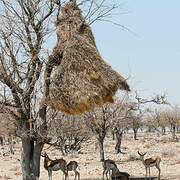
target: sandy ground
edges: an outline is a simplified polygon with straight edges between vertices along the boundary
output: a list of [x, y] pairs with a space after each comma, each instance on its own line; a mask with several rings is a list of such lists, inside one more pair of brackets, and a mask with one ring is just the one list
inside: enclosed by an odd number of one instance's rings
[[[170, 142], [170, 136], [159, 136], [152, 134], [139, 134], [137, 142], [132, 139], [132, 135], [125, 135], [123, 141], [123, 150], [126, 154], [115, 154], [114, 151], [115, 141], [109, 138], [106, 139], [105, 144], [105, 154], [106, 158], [110, 158], [116, 162], [120, 170], [128, 172], [132, 176], [139, 177], [143, 177], [145, 174], [145, 169], [141, 161], [137, 160], [138, 157], [137, 152], [138, 150], [142, 152], [148, 152], [146, 157], [149, 157], [158, 155], [162, 158], [161, 167], [161, 180], [180, 180], [180, 142]], [[99, 155], [97, 147], [94, 139], [84, 144], [80, 154], [76, 154], [63, 157], [66, 161], [75, 160], [79, 163], [79, 170], [81, 175], [81, 179], [102, 179], [102, 165], [99, 161]], [[15, 155], [11, 155], [3, 157], [1, 152], [6, 151], [6, 146], [3, 150], [1, 146], [0, 148], [1, 155], [0, 156], [0, 179], [7, 179], [20, 180], [22, 179], [21, 175], [20, 162], [20, 145], [15, 145]], [[60, 152], [52, 148], [48, 149], [49, 145], [44, 148], [51, 158], [60, 158], [61, 156]], [[48, 178], [47, 173], [43, 166], [43, 157], [41, 160], [41, 180], [47, 180]], [[53, 180], [58, 180], [63, 179], [62, 177], [63, 175], [61, 171], [53, 172]], [[151, 170], [152, 176], [156, 176], [158, 172], [154, 166]], [[74, 178], [73, 173], [70, 173], [70, 180]]]

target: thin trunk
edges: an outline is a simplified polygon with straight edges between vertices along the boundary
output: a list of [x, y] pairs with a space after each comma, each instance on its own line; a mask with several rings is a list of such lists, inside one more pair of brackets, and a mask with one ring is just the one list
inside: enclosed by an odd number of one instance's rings
[[148, 131], [149, 133], [152, 132], [152, 127], [148, 127]]
[[104, 160], [104, 139], [98, 139], [99, 146], [100, 160], [101, 161], [103, 162]]
[[4, 146], [2, 145], [4, 145], [4, 140], [2, 136], [0, 136], [0, 145]]
[[161, 127], [161, 131], [162, 135], [165, 135], [166, 133], [166, 128], [165, 127]]
[[114, 131], [111, 131], [112, 137], [113, 142], [115, 139], [115, 135]]
[[178, 125], [177, 128], [177, 133], [179, 133], [180, 127]]
[[117, 154], [120, 153], [122, 153], [121, 148], [122, 139], [123, 133], [121, 130], [116, 130], [115, 135], [116, 133], [116, 143], [115, 150]]
[[13, 136], [11, 135], [9, 135], [8, 140], [8, 142], [10, 154], [14, 154], [13, 141]]
[[134, 140], [138, 140], [137, 137], [137, 135], [138, 129], [134, 128], [133, 127], [134, 136]]
[[172, 136], [173, 140], [176, 140], [177, 139], [176, 134], [176, 126], [174, 125], [172, 125]]

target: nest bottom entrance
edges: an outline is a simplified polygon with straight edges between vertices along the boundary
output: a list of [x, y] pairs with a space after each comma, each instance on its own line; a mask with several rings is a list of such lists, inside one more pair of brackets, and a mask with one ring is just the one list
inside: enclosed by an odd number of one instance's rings
[[79, 103], [73, 105], [68, 104], [68, 101], [66, 104], [62, 104], [62, 101], [60, 101], [56, 99], [50, 99], [46, 101], [49, 106], [53, 109], [64, 112], [64, 113], [72, 115], [79, 115], [83, 113], [91, 110], [97, 107], [104, 105], [106, 103], [113, 103], [113, 97], [111, 96], [105, 96], [105, 97], [98, 98], [100, 97], [94, 97], [94, 99], [91, 99], [87, 97], [80, 97], [79, 99]]

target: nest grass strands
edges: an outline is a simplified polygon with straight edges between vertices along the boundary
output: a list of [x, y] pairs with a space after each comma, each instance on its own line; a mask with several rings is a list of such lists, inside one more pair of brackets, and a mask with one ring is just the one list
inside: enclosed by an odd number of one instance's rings
[[[57, 25], [57, 32], [59, 40], [55, 49], [56, 53], [63, 51], [61, 62], [51, 80], [50, 95], [46, 100], [46, 104], [52, 108], [63, 112], [68, 114], [75, 115], [81, 114], [85, 112], [85, 111], [89, 111], [98, 106], [102, 106], [104, 104], [108, 102], [113, 102], [113, 97], [118, 89], [129, 91], [129, 87], [125, 79], [119, 74], [115, 71], [102, 59], [100, 54], [97, 49], [94, 38], [90, 26], [85, 22], [80, 10], [77, 6], [75, 2], [68, 2], [62, 9], [60, 14], [61, 16]], [[57, 57], [57, 53], [56, 55], [53, 57]]]

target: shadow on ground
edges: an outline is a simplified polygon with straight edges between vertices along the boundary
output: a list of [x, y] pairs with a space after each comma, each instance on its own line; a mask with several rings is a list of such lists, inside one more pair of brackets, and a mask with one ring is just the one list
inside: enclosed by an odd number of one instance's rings
[[[146, 177], [148, 178], [144, 177], [131, 177], [130, 180], [156, 180], [159, 178], [155, 177]], [[84, 179], [80, 179], [83, 180], [102, 180], [102, 178], [82, 178]]]
[[131, 177], [130, 180], [157, 180], [159, 178], [155, 177]]

